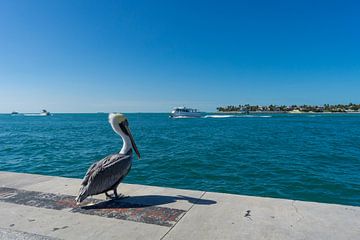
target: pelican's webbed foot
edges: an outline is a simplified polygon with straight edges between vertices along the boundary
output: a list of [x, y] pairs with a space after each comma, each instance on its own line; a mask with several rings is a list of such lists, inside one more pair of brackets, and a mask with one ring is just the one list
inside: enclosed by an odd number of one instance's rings
[[128, 198], [129, 196], [123, 194], [119, 194], [117, 197], [117, 199], [119, 199]]

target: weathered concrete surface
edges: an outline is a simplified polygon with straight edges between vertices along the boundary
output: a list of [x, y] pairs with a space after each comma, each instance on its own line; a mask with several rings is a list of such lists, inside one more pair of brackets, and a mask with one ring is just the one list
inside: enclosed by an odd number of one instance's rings
[[[315, 239], [319, 240], [342, 239], [360, 239], [360, 208], [355, 207], [288, 200], [281, 199], [265, 198], [242, 196], [214, 193], [206, 193], [203, 197], [209, 200], [213, 200], [218, 203], [212, 206], [201, 205], [197, 205], [192, 208], [167, 235], [165, 239], [248, 239]], [[202, 223], [197, 225], [193, 223]]]
[[32, 234], [24, 232], [16, 231], [17, 230], [6, 229], [0, 228], [0, 239], [3, 240], [57, 240], [57, 238], [53, 238], [36, 234]]
[[[3, 191], [0, 195], [0, 239], [24, 239], [85, 239], [245, 239], [249, 240], [268, 239], [327, 239], [360, 239], [360, 208], [358, 207], [268, 198], [253, 197], [236, 195], [146, 186], [141, 185], [121, 184], [118, 191], [131, 197], [109, 204], [95, 205], [96, 209], [84, 209], [76, 208], [71, 200], [77, 193], [81, 179], [75, 179], [16, 173], [0, 172], [0, 187]], [[66, 205], [53, 209], [51, 204], [57, 204], [58, 199], [67, 199]], [[95, 196], [94, 201], [103, 200], [103, 196]], [[18, 199], [23, 196], [35, 196], [28, 199]], [[4, 191], [10, 189], [14, 194]], [[146, 213], [143, 217], [137, 216]], [[122, 218], [117, 218], [120, 213]], [[153, 221], [158, 219], [162, 221]]]

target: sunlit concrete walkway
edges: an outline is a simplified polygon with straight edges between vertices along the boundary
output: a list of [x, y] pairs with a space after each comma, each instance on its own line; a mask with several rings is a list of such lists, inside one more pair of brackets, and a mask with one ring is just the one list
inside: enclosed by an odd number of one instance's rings
[[360, 208], [349, 206], [246, 196], [187, 190], [128, 184], [120, 184], [118, 191], [130, 197], [120, 200], [104, 201], [103, 196], [98, 196], [86, 202], [87, 207], [77, 207], [74, 202], [74, 197], [77, 193], [81, 180], [67, 178], [5, 172], [0, 172], [0, 239], [238, 239], [254, 240], [267, 239], [322, 239], [326, 240], [337, 239], [360, 239]]

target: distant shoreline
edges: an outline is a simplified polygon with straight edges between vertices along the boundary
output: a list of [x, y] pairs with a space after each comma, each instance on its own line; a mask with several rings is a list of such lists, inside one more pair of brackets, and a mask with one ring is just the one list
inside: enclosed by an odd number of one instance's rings
[[334, 104], [336, 105], [325, 104], [321, 106], [317, 105], [287, 105], [289, 106], [283, 105], [267, 105], [263, 106], [259, 105], [252, 105], [248, 104], [242, 105], [232, 105], [215, 108], [219, 112], [224, 112], [229, 113], [227, 112], [249, 113], [249, 112], [254, 113], [288, 113], [293, 114], [310, 113], [312, 114], [323, 113], [327, 114], [332, 113], [360, 113], [360, 104], [348, 103], [350, 104]]
[[246, 113], [241, 111], [218, 111], [213, 113], [220, 114], [296, 114], [294, 115], [299, 114], [360, 114], [360, 112], [298, 112], [294, 113], [287, 111], [250, 111]]

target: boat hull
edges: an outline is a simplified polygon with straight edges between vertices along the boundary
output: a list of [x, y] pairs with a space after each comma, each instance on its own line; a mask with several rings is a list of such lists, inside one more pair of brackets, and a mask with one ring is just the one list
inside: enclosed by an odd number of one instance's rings
[[170, 113], [170, 116], [168, 117], [173, 118], [199, 118], [201, 117], [201, 113], [197, 112], [193, 112], [195, 113]]

